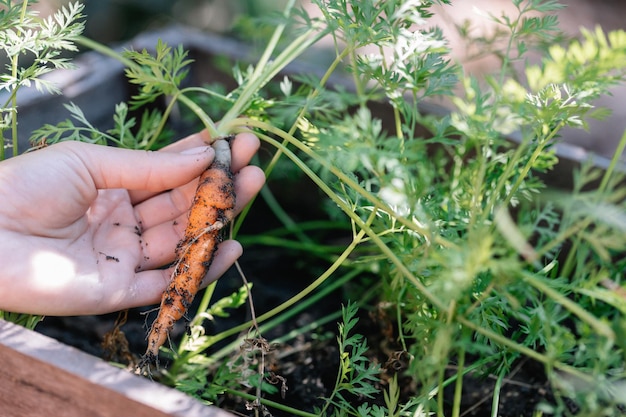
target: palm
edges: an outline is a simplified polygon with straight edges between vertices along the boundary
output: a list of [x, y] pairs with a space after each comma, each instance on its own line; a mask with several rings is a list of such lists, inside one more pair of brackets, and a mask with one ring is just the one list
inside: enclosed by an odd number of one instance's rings
[[85, 224], [85, 228], [74, 228], [74, 236], [70, 236], [62, 243], [67, 245], [67, 250], [74, 254], [74, 258], [81, 273], [75, 277], [84, 281], [83, 285], [96, 286], [96, 295], [100, 292], [104, 294], [110, 293], [110, 289], [125, 288], [129, 291], [134, 291], [135, 274], [143, 270], [159, 266], [171, 260], [174, 252], [170, 251], [170, 259], [160, 258], [159, 265], [150, 262], [149, 242], [142, 238], [142, 229], [135, 218], [134, 209], [127, 190], [101, 190], [87, 212], [77, 223]]
[[[170, 271], [157, 268], [174, 261], [174, 248], [184, 232], [187, 211], [195, 189], [195, 178], [204, 167], [192, 168], [171, 167], [163, 178], [156, 180], [157, 173], [145, 172], [151, 165], [130, 167], [116, 155], [106, 167], [111, 175], [102, 175], [93, 167], [97, 162], [76, 158], [73, 146], [56, 146], [21, 157], [19, 164], [6, 161], [0, 168], [0, 221], [0, 254], [12, 254], [11, 267], [0, 276], [1, 287], [7, 295], [27, 293], [33, 299], [28, 309], [20, 308], [26, 301], [7, 296], [4, 302], [0, 292], [1, 308], [41, 314], [76, 314], [103, 313], [156, 302], [168, 281]], [[256, 193], [263, 183], [262, 174], [256, 167], [246, 166], [259, 143], [249, 139], [233, 143], [233, 169], [239, 172], [235, 178], [239, 209]], [[209, 278], [214, 280], [237, 258], [241, 250], [237, 242], [226, 241], [220, 247]], [[193, 137], [174, 146], [174, 151], [202, 144], [202, 137]], [[136, 168], [139, 177], [125, 176], [115, 177], [115, 173]], [[197, 157], [207, 159], [206, 154]]]

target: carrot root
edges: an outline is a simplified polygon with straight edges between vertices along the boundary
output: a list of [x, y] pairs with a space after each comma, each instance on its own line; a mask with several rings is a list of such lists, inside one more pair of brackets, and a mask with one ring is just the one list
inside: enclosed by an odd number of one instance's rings
[[230, 170], [231, 155], [229, 142], [225, 139], [218, 139], [212, 145], [215, 151], [215, 158], [207, 170], [201, 175], [189, 213], [189, 221], [183, 238], [178, 244], [176, 250], [176, 262], [170, 283], [163, 294], [158, 315], [153, 323], [148, 336], [148, 345], [142, 361], [142, 367], [157, 363], [159, 348], [165, 344], [175, 323], [184, 316], [201, 286], [202, 281], [211, 265], [218, 245], [221, 241], [221, 230], [234, 218], [235, 194], [232, 174]]

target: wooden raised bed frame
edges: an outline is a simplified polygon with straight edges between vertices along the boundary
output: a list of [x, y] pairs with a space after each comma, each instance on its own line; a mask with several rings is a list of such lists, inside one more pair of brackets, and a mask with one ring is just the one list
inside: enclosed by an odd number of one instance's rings
[[0, 407], [0, 415], [8, 417], [52, 416], [77, 417], [119, 417], [123, 416], [146, 417], [233, 417], [233, 415], [218, 408], [205, 405], [183, 393], [111, 365], [100, 359], [48, 337], [0, 319]]

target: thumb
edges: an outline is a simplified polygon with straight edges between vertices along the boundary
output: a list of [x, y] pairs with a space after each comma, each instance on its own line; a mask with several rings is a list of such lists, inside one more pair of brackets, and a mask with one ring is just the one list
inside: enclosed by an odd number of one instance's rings
[[166, 152], [158, 152], [122, 149], [97, 145], [81, 144], [76, 153], [88, 170], [97, 189], [121, 188], [131, 190], [143, 190], [156, 192], [177, 187], [190, 181], [201, 174], [210, 164], [214, 156], [214, 150], [209, 146], [203, 146], [186, 150], [180, 153]]

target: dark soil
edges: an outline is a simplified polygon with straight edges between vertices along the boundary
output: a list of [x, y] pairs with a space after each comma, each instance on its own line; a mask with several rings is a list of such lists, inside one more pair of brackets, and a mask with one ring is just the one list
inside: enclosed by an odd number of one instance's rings
[[[316, 329], [314, 334], [303, 335], [275, 348], [268, 357], [268, 369], [286, 380], [287, 390], [283, 399], [280, 393], [265, 396], [266, 398], [304, 411], [313, 412], [315, 408], [323, 405], [322, 397], [329, 396], [334, 385], [339, 365], [339, 355], [336, 339], [337, 323]], [[531, 416], [539, 402], [550, 402], [549, 392], [541, 365], [526, 360], [519, 363], [505, 380], [500, 395], [498, 417], [516, 417]], [[99, 357], [106, 357], [102, 344], [104, 335], [112, 329], [118, 314], [99, 316], [71, 317], [47, 317], [36, 330]], [[360, 319], [358, 332], [367, 337], [372, 362], [380, 364], [383, 368], [382, 389], [391, 375], [398, 373], [403, 400], [408, 399], [414, 391], [411, 376], [406, 374], [406, 358], [391, 346], [383, 342], [380, 325], [365, 313]], [[491, 416], [493, 395], [496, 378], [492, 376], [469, 375], [464, 382], [462, 408], [464, 416]], [[155, 313], [146, 315], [149, 309], [130, 310], [127, 323], [123, 325], [122, 329], [128, 340], [130, 351], [138, 358], [145, 350], [147, 328]], [[309, 323], [339, 308], [341, 304], [339, 296], [314, 310], [302, 314], [264, 336], [270, 340]], [[258, 278], [255, 282], [255, 303], [262, 312], [264, 301], [269, 309], [288, 297], [295, 290], [281, 283], [260, 284]], [[244, 400], [234, 397], [228, 397], [218, 406], [245, 415], [255, 415], [246, 409]], [[355, 404], [366, 401], [370, 403], [384, 405], [383, 395], [374, 399], [353, 398]], [[453, 395], [453, 385], [446, 389], [446, 406], [451, 407]], [[174, 340], [185, 331], [185, 324], [180, 322], [172, 336]], [[238, 282], [239, 278], [231, 271], [222, 281]], [[276, 417], [289, 415], [275, 410], [269, 410]], [[277, 274], [273, 276], [288, 277], [293, 275]], [[226, 323], [218, 323], [218, 327], [230, 325]], [[454, 371], [454, 366], [450, 365], [450, 376]], [[222, 288], [226, 294], [230, 288]], [[232, 316], [232, 320], [244, 319]], [[113, 358], [119, 361], [124, 358]]]

